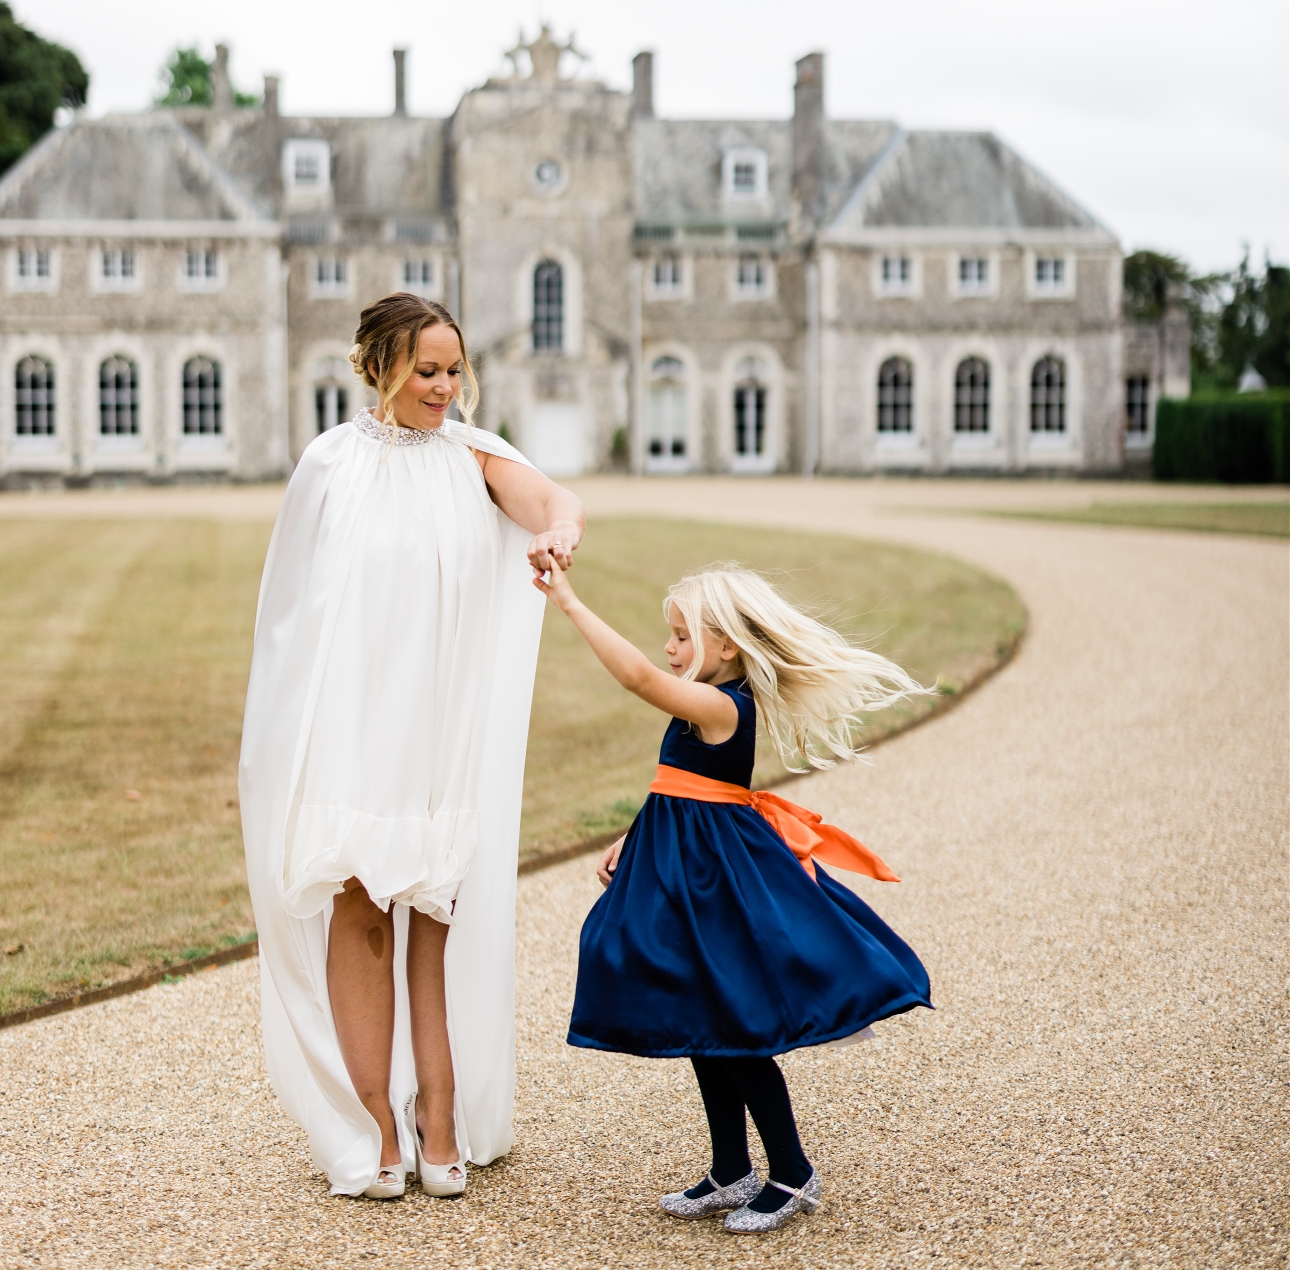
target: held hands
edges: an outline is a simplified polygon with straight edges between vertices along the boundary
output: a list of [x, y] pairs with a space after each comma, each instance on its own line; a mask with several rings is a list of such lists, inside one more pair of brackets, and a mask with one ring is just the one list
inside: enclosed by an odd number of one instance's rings
[[597, 868], [597, 875], [603, 886], [607, 888], [613, 878], [625, 839], [625, 834], [608, 847], [603, 853], [599, 860]]
[[568, 581], [565, 572], [558, 560], [557, 554], [553, 551], [549, 555], [550, 565], [545, 578], [539, 573], [533, 579], [534, 586], [538, 589], [562, 611], [568, 613], [571, 607], [579, 602]]
[[553, 559], [557, 561], [561, 569], [566, 571], [572, 566], [572, 554], [580, 542], [581, 534], [578, 526], [573, 521], [559, 521], [532, 539], [528, 548], [528, 559], [536, 574], [541, 575], [549, 570]]

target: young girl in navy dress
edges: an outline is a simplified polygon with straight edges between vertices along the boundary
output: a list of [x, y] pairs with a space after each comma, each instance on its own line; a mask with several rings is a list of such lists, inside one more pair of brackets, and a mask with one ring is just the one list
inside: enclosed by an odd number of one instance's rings
[[[803, 1047], [860, 1039], [872, 1023], [930, 1002], [928, 976], [917, 957], [862, 900], [813, 864], [816, 859], [885, 880], [897, 880], [880, 860], [850, 836], [775, 794], [751, 791], [758, 714], [783, 759], [821, 768], [853, 755], [856, 716], [922, 690], [900, 667], [874, 653], [852, 647], [835, 632], [793, 608], [759, 574], [728, 567], [690, 575], [672, 588], [665, 602], [670, 676], [579, 602], [558, 566], [534, 582], [571, 620], [619, 684], [673, 717], [663, 740], [658, 771], [643, 807], [626, 835], [605, 852], [598, 871], [606, 892], [591, 910], [582, 929], [576, 994], [568, 1040], [573, 1045], [653, 1057], [690, 1057], [698, 1081], [712, 1140], [712, 1169], [696, 1186], [661, 1198], [662, 1209], [679, 1218], [702, 1218], [729, 1209], [724, 1228], [738, 1234], [770, 1231], [820, 1204], [822, 1183], [802, 1150], [785, 1081], [773, 1056]], [[751, 1114], [766, 1152], [770, 1177], [763, 1187], [748, 1154], [745, 1108]]]

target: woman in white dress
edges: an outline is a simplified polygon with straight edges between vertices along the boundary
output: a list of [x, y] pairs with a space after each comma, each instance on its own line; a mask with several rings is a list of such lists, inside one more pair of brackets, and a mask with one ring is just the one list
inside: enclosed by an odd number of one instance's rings
[[[510, 1149], [514, 1086], [514, 895], [522, 771], [543, 601], [528, 581], [554, 557], [566, 568], [584, 530], [581, 504], [494, 435], [469, 425], [478, 392], [459, 329], [445, 308], [399, 293], [364, 309], [351, 359], [381, 403], [309, 444], [288, 486], [269, 549], [260, 593], [239, 775], [248, 875], [260, 942], [263, 1032], [269, 1079], [286, 1110], [308, 1132], [313, 1159], [339, 1194], [394, 1198], [414, 1171], [431, 1195], [459, 1194], [466, 1184], [465, 1160], [485, 1164]], [[465, 422], [446, 419], [454, 400]]]

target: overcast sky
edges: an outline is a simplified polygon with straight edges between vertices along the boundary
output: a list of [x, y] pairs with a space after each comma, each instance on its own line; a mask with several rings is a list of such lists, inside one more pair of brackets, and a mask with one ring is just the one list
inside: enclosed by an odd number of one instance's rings
[[91, 111], [142, 109], [157, 91], [159, 69], [175, 45], [229, 43], [235, 85], [258, 93], [263, 74], [279, 74], [284, 113], [370, 114], [392, 109], [392, 47], [409, 47], [409, 109], [419, 114], [448, 115], [463, 92], [504, 68], [502, 52], [545, 17], [562, 39], [571, 29], [591, 59], [583, 73], [626, 88], [633, 54], [646, 47], [656, 52], [656, 112], [675, 118], [785, 118], [791, 112], [793, 61], [808, 51], [826, 52], [826, 107], [834, 118], [892, 118], [906, 127], [993, 130], [1117, 233], [1126, 251], [1147, 246], [1181, 255], [1200, 271], [1232, 267], [1248, 242], [1254, 257], [1286, 262], [1290, 219], [1290, 28], [1286, 0], [1061, 0], [1043, 5], [1032, 0], [885, 0], [650, 0], [469, 0], [432, 4], [422, 0], [311, 0], [307, 5], [258, 0], [13, 0], [20, 21], [75, 50], [91, 74]]

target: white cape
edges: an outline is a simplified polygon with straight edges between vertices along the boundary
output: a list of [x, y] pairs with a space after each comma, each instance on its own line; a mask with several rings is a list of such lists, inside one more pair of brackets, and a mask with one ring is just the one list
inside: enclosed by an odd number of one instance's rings
[[[379, 1164], [379, 1129], [357, 1098], [339, 1050], [327, 988], [326, 952], [332, 897], [350, 875], [361, 878], [375, 902], [395, 905], [396, 1020], [390, 1101], [402, 1113], [415, 1091], [405, 967], [409, 905], [451, 924], [445, 952], [448, 1025], [455, 1071], [457, 1136], [465, 1158], [482, 1165], [509, 1151], [515, 1078], [514, 977], [515, 885], [523, 766], [544, 599], [531, 585], [524, 532], [492, 504], [472, 448], [519, 462], [525, 459], [495, 435], [451, 421], [414, 446], [377, 440], [369, 415], [311, 442], [288, 486], [272, 537], [262, 579], [238, 778], [249, 881], [260, 946], [263, 1036], [269, 1078], [284, 1108], [308, 1134], [314, 1164], [328, 1175], [334, 1193], [357, 1194], [375, 1180]], [[405, 1114], [396, 1114], [406, 1168], [413, 1168], [413, 1146]]]

